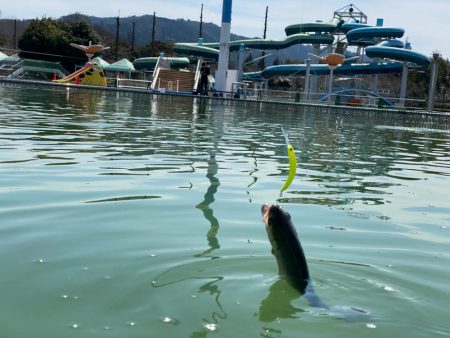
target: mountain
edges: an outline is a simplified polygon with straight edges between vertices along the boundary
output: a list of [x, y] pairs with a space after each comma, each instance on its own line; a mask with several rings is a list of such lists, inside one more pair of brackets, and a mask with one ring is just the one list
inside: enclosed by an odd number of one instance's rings
[[[155, 34], [155, 39], [160, 41], [181, 42], [197, 42], [199, 34], [199, 21], [195, 21], [180, 19], [171, 19], [160, 17], [156, 17]], [[119, 40], [124, 49], [127, 49], [126, 45], [130, 46], [132, 41], [133, 21], [135, 24], [135, 47], [147, 45], [151, 42], [152, 37], [153, 15], [142, 15], [119, 18]], [[100, 36], [103, 43], [111, 47], [114, 47], [116, 32], [116, 17], [103, 17], [89, 16], [76, 13], [59, 18], [64, 21], [69, 22], [84, 20], [91, 24]], [[310, 46], [293, 46], [286, 49], [278, 51], [266, 51], [266, 54], [273, 53], [266, 59], [266, 65], [270, 65], [277, 59], [282, 62], [287, 59], [294, 60], [304, 60], [310, 50]], [[0, 19], [0, 35], [4, 36], [6, 43], [2, 46], [9, 55], [13, 51], [7, 51], [6, 48], [13, 48], [14, 24], [14, 20], [8, 19]], [[220, 40], [220, 27], [213, 23], [207, 23], [203, 22], [202, 35], [204, 42], [216, 42]], [[17, 30], [17, 36], [19, 37], [28, 25], [31, 20], [17, 20], [16, 24]], [[247, 37], [234, 34], [231, 34], [231, 40], [249, 39]], [[255, 58], [260, 55], [261, 51], [253, 51], [251, 55]]]
[[[181, 19], [171, 19], [160, 17], [156, 17], [155, 24], [155, 39], [160, 41], [183, 42], [197, 42], [200, 22]], [[119, 40], [127, 43], [131, 46], [133, 23], [135, 23], [135, 46], [139, 47], [150, 43], [152, 38], [153, 16], [151, 15], [125, 17], [119, 19]], [[68, 22], [83, 20], [90, 22], [101, 36], [104, 31], [110, 34], [116, 35], [116, 25], [117, 19], [114, 17], [106, 17], [104, 18], [92, 16], [87, 16], [79, 14], [73, 14], [60, 18]], [[204, 42], [210, 42], [219, 41], [220, 35], [220, 27], [212, 23], [203, 23], [202, 34]], [[247, 37], [231, 34], [231, 40], [245, 39]]]

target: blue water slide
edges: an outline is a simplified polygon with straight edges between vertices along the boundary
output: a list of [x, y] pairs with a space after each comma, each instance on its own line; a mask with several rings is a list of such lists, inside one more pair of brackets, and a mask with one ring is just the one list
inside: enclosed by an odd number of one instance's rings
[[342, 21], [336, 18], [331, 21], [332, 22], [326, 23], [322, 22], [304, 23], [290, 25], [285, 28], [286, 35], [288, 36], [301, 33], [334, 33], [342, 23]]
[[[159, 59], [159, 57], [143, 57], [137, 59], [133, 61], [133, 64], [136, 70], [153, 69], [156, 65], [156, 64]], [[188, 58], [184, 57], [165, 57], [165, 60], [169, 62], [170, 63], [172, 68], [182, 68], [186, 67], [190, 64], [190, 60]]]
[[373, 27], [372, 25], [360, 23], [354, 22], [349, 22], [341, 25], [340, 30], [345, 33], [347, 33], [352, 30], [360, 28], [364, 28]]
[[400, 38], [404, 36], [405, 30], [401, 28], [379, 27], [366, 27], [362, 28], [358, 28], [348, 31], [346, 35], [348, 40], [349, 44], [353, 45], [370, 45], [375, 43], [377, 39], [391, 39]]
[[395, 39], [391, 39], [393, 40], [386, 40], [379, 43], [378, 46], [390, 47], [401, 48], [405, 48], [405, 44], [403, 41]]
[[390, 47], [381, 45], [373, 46], [366, 47], [366, 55], [371, 58], [383, 58], [390, 59], [407, 62], [411, 62], [416, 64], [422, 67], [426, 67], [430, 64], [430, 59], [427, 55], [407, 49], [401, 48]]
[[[363, 45], [367, 46], [365, 50], [368, 57], [373, 58], [381, 58], [414, 63], [425, 68], [430, 62], [429, 56], [404, 48], [404, 42], [395, 39], [403, 37], [405, 31], [401, 28], [379, 27], [360, 27], [362, 24], [350, 23], [342, 25], [343, 29], [354, 27], [357, 27], [347, 32], [347, 39], [350, 44]], [[371, 46], [380, 39], [387, 39], [374, 46]]]
[[[403, 66], [402, 63], [396, 62], [387, 62], [385, 63], [375, 63], [353, 64], [344, 64], [337, 67], [334, 71], [334, 75], [347, 75], [370, 74], [378, 74], [397, 73], [401, 72]], [[301, 76], [306, 74], [306, 64], [288, 64], [284, 65], [269, 66], [261, 72], [261, 76], [266, 79], [278, 76], [288, 76], [297, 75]], [[311, 74], [316, 75], [328, 75], [330, 72], [328, 65], [322, 64], [312, 64], [310, 70]], [[251, 72], [250, 76], [255, 77], [259, 74]]]

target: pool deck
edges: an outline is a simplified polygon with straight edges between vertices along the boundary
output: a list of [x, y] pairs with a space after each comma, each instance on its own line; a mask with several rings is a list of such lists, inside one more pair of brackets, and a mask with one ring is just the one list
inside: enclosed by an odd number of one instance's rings
[[67, 84], [41, 81], [12, 79], [5, 77], [0, 77], [0, 87], [38, 88], [50, 88], [83, 91], [130, 93], [153, 95], [178, 96], [197, 98], [206, 98], [220, 102], [233, 102], [260, 104], [262, 103], [295, 106], [311, 107], [323, 109], [331, 109], [336, 113], [349, 111], [375, 113], [375, 112], [386, 113], [416, 114], [423, 115], [427, 115], [450, 116], [450, 112], [435, 111], [431, 112], [422, 109], [418, 109], [395, 107], [386, 107], [380, 108], [373, 106], [330, 105], [322, 103], [312, 102], [297, 102], [272, 99], [268, 100], [262, 100], [208, 96], [208, 97], [178, 92], [161, 92], [153, 90], [130, 87], [104, 87], [83, 85]]

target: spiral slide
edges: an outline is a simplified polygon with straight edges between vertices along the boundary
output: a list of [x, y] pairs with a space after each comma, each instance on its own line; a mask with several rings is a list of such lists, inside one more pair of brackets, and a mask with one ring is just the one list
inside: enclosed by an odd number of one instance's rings
[[[342, 33], [346, 35], [348, 45], [361, 47], [365, 48], [366, 56], [372, 59], [370, 63], [345, 64], [338, 66], [335, 71], [336, 75], [380, 74], [387, 73], [401, 73], [404, 62], [412, 63], [420, 67], [426, 67], [430, 62], [429, 56], [407, 49], [403, 42], [397, 39], [402, 38], [405, 32], [402, 28], [375, 26], [354, 21], [345, 22], [335, 18], [331, 21], [295, 24], [287, 26], [285, 30], [287, 37], [281, 40], [254, 39], [230, 41], [230, 51], [238, 51], [242, 45], [248, 48], [267, 50], [282, 49], [296, 44], [319, 45], [332, 46], [335, 40], [334, 34]], [[244, 78], [249, 80], [266, 79], [277, 76], [303, 75], [306, 71], [306, 64], [283, 65], [271, 66], [259, 72], [244, 73]], [[208, 58], [218, 60], [220, 43], [176, 43], [174, 49], [178, 54]], [[318, 64], [312, 64], [310, 69], [312, 74], [319, 75], [329, 74], [329, 70], [326, 65]]]
[[[298, 31], [310, 29], [320, 29], [332, 33], [342, 32], [346, 34], [348, 45], [353, 46], [364, 47], [366, 52], [366, 56], [373, 60], [369, 63], [344, 64], [337, 67], [333, 74], [340, 75], [377, 74], [394, 73], [401, 73], [404, 63], [412, 63], [420, 67], [427, 67], [430, 62], [430, 58], [424, 54], [405, 48], [405, 44], [401, 41], [396, 39], [403, 37], [405, 31], [401, 28], [397, 28], [373, 26], [354, 22], [350, 22], [337, 25], [334, 31], [332, 30], [333, 24], [324, 25], [321, 29], [319, 24], [302, 24], [289, 26], [285, 29], [287, 33], [297, 33]], [[244, 73], [244, 78], [251, 80], [262, 79], [267, 79], [276, 76], [304, 75], [306, 72], [306, 64], [293, 64], [289, 65], [280, 65], [268, 67], [261, 72]], [[313, 75], [324, 75], [329, 74], [329, 69], [327, 65], [317, 64], [312, 64], [310, 70]]]

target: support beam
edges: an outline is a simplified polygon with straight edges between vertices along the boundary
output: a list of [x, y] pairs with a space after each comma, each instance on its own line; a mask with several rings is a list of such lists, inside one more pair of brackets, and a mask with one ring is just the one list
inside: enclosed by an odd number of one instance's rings
[[[310, 94], [313, 94], [313, 96], [310, 95], [310, 98], [314, 99], [312, 100], [316, 99], [316, 95], [318, 90], [318, 76], [316, 75], [311, 75], [310, 78], [310, 85], [309, 83], [310, 89]], [[318, 55], [320, 55], [320, 45], [313, 45], [313, 54]], [[317, 63], [319, 62], [314, 62]]]
[[328, 89], [328, 97], [327, 104], [329, 105], [331, 104], [332, 92], [332, 88], [334, 72], [335, 67], [331, 66], [329, 66], [330, 70], [329, 78]]
[[312, 59], [307, 59], [306, 62], [306, 70], [305, 79], [304, 90], [303, 99], [305, 100], [309, 100], [309, 94], [310, 78], [311, 60]]
[[229, 60], [230, 31], [231, 29], [231, 20], [232, 0], [223, 0], [222, 17], [222, 21], [220, 37], [220, 44], [218, 66], [215, 85], [216, 90], [221, 91], [225, 91], [227, 82], [227, 72]]
[[405, 105], [406, 93], [407, 89], [408, 75], [409, 70], [408, 69], [408, 64], [405, 62], [403, 65], [402, 77], [401, 81], [401, 85], [399, 98], [400, 98], [399, 102], [399, 106], [404, 107]]
[[242, 80], [243, 73], [244, 61], [245, 47], [243, 43], [241, 43], [240, 46], [239, 52], [238, 65], [239, 73], [238, 82], [241, 82]]
[[431, 72], [430, 79], [428, 96], [427, 109], [431, 113], [434, 109], [435, 97], [437, 80], [438, 70], [438, 63], [439, 55], [438, 53], [434, 53], [432, 58], [431, 65]]

